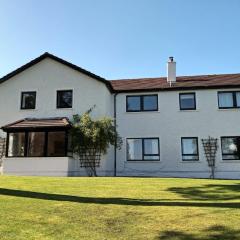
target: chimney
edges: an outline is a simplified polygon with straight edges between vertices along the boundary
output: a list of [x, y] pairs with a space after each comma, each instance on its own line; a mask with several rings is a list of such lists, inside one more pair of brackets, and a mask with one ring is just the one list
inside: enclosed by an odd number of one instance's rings
[[171, 86], [171, 83], [173, 83], [177, 82], [176, 81], [176, 62], [175, 62], [173, 57], [169, 57], [169, 60], [167, 64], [167, 82], [169, 82]]

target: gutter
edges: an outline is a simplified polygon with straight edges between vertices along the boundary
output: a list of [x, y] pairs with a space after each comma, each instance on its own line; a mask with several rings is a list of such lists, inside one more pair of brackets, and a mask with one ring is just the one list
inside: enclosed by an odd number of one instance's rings
[[[114, 175], [116, 178], [117, 174], [117, 143], [115, 139], [114, 152]], [[116, 98], [118, 94], [119, 93], [115, 93], [114, 96], [114, 120], [115, 134], [117, 131], [117, 121], [116, 116], [117, 118], [116, 103]]]

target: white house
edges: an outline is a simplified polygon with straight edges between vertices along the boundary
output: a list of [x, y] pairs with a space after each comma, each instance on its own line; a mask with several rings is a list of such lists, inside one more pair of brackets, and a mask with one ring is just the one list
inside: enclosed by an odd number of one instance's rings
[[238, 122], [240, 118], [240, 74], [211, 75], [176, 77], [176, 64], [171, 57], [169, 61], [167, 77], [157, 78], [132, 79], [108, 81], [75, 65], [48, 53], [46, 53], [0, 79], [0, 127], [0, 137], [6, 138], [6, 156], [3, 160], [3, 174], [24, 175], [71, 176], [85, 175], [85, 169], [80, 166], [79, 160], [75, 159], [68, 154], [68, 131], [70, 127], [69, 120], [75, 114], [82, 114], [95, 104], [94, 117], [109, 116], [116, 119], [119, 133], [123, 139], [123, 145], [121, 150], [110, 148], [107, 155], [102, 158], [100, 166], [97, 170], [98, 174], [104, 176], [142, 176], [195, 177], [206, 178], [210, 176], [210, 171], [204, 152], [202, 141], [210, 136], [217, 139], [218, 147], [216, 154], [215, 174], [216, 178], [233, 178], [240, 179], [240, 159], [236, 153], [239, 147], [240, 128]]

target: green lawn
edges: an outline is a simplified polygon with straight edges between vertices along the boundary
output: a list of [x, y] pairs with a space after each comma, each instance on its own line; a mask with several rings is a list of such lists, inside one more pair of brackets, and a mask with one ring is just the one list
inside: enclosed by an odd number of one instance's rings
[[13, 239], [22, 240], [39, 239], [43, 240], [48, 239], [81, 239], [99, 240], [124, 239], [137, 239], [200, 240], [235, 240], [240, 239], [240, 181], [234, 180], [165, 179], [159, 178], [62, 178], [40, 177], [20, 177], [0, 176], [0, 240]]

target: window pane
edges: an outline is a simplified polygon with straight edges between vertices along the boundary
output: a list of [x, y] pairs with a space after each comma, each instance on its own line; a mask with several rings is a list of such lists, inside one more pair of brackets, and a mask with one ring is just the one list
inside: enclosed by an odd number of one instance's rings
[[127, 139], [127, 159], [130, 160], [142, 160], [142, 139]]
[[67, 155], [73, 157], [73, 147], [72, 136], [69, 132], [68, 137], [68, 142], [67, 151]]
[[57, 107], [60, 108], [71, 108], [72, 106], [72, 90], [68, 90], [64, 91], [58, 91], [57, 94]]
[[144, 139], [144, 155], [153, 154], [159, 154], [158, 143], [158, 139]]
[[154, 156], [144, 155], [144, 160], [159, 160], [159, 154], [158, 156]]
[[157, 97], [158, 96], [144, 96], [143, 99], [143, 110], [158, 110]]
[[127, 100], [127, 111], [140, 111], [141, 109], [140, 97], [138, 96], [133, 96], [129, 97], [128, 95]]
[[9, 133], [9, 138], [8, 155], [10, 157], [15, 157], [24, 156], [25, 137], [25, 133], [19, 132], [21, 133]]
[[237, 147], [236, 140], [237, 139], [233, 138], [227, 137], [229, 138], [223, 138], [221, 139], [222, 143], [222, 153], [225, 154], [233, 154], [237, 151]]
[[219, 107], [222, 108], [233, 107], [233, 94], [231, 93], [218, 93], [219, 103]]
[[193, 156], [195, 155], [183, 155], [182, 158], [182, 160], [191, 161], [198, 160], [199, 159], [198, 155]]
[[236, 97], [237, 107], [240, 107], [240, 92], [236, 92]]
[[66, 133], [64, 132], [49, 132], [48, 135], [48, 146], [47, 150], [48, 152], [48, 156], [65, 156], [65, 137]]
[[182, 138], [182, 149], [183, 147], [182, 152], [184, 154], [198, 154], [197, 147], [197, 139], [195, 138]]
[[180, 109], [195, 109], [195, 94], [180, 94]]
[[36, 92], [26, 92], [22, 93], [22, 100], [21, 105], [22, 103], [21, 108], [24, 109], [35, 109], [36, 97]]
[[230, 155], [223, 155], [222, 158], [224, 160], [237, 160], [240, 158], [236, 155], [232, 154]]
[[38, 157], [44, 156], [44, 149], [45, 137], [45, 133], [43, 132], [29, 132], [28, 139], [28, 156], [31, 157], [35, 157], [40, 156]]
[[239, 159], [238, 155], [237, 154], [239, 147], [240, 143], [239, 142], [239, 137], [223, 137], [225, 138], [221, 138], [222, 154], [222, 158], [225, 160], [235, 160]]

